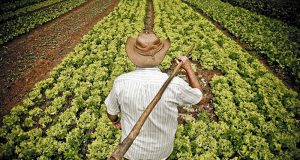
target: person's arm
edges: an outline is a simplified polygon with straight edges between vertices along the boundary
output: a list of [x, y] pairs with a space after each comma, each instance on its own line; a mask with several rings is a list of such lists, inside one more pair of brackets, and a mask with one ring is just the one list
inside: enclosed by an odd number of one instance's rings
[[113, 122], [113, 123], [118, 121], [119, 118], [118, 115], [112, 115], [108, 113], [107, 114], [107, 115], [111, 122]]
[[190, 86], [192, 88], [199, 89], [199, 90], [201, 93], [201, 100], [196, 104], [198, 105], [203, 104], [204, 100], [202, 96], [203, 91], [202, 90], [201, 86], [198, 80], [198, 79], [193, 71], [190, 60], [185, 56], [181, 56], [179, 59], [182, 63], [182, 68], [186, 71], [186, 75]]
[[113, 124], [116, 129], [120, 129], [121, 128], [120, 121], [118, 115], [112, 115], [107, 112], [107, 115], [110, 120]]
[[199, 82], [198, 79], [192, 69], [191, 63], [189, 59], [185, 56], [181, 56], [179, 59], [181, 62], [182, 60], [183, 65], [182, 63], [182, 68], [186, 71], [186, 75], [188, 79], [189, 83], [192, 88], [198, 88], [202, 93], [202, 90]]
[[107, 108], [107, 115], [111, 122], [113, 123], [114, 127], [118, 129], [121, 128], [119, 117], [118, 118], [118, 114], [120, 111], [120, 107], [119, 109], [120, 104], [118, 102], [116, 87], [115, 82], [112, 88], [112, 89], [109, 94], [106, 98], [104, 102], [106, 104]]

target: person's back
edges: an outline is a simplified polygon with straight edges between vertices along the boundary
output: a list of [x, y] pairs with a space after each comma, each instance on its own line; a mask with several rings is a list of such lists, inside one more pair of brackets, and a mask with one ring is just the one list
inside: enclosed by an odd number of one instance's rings
[[[140, 132], [140, 133], [126, 153], [124, 157], [130, 159], [165, 159], [170, 155], [173, 149], [173, 144], [178, 122], [177, 121], [178, 113], [177, 106], [185, 104], [196, 104], [201, 100], [202, 94], [198, 87], [191, 88], [182, 78], [175, 77], [171, 82], [163, 94], [161, 98], [147, 119]], [[168, 77], [168, 75], [160, 71], [156, 64], [151, 67], [137, 67], [135, 71], [123, 74], [115, 79], [113, 87], [109, 95], [105, 101], [109, 118], [114, 122], [118, 120], [118, 113], [121, 112], [122, 140], [125, 139], [145, 109], [158, 92]], [[131, 59], [129, 54], [129, 58], [136, 64], [136, 63], [140, 66], [148, 59], [138, 62]], [[191, 69], [190, 64], [189, 64], [187, 72], [189, 74], [194, 74]], [[195, 81], [195, 75], [187, 77]]]
[[[198, 99], [191, 99], [196, 95], [187, 95], [190, 94], [199, 93], [201, 91], [185, 91], [191, 89], [186, 82], [176, 76], [165, 91], [162, 97], [146, 121], [142, 128], [142, 130], [126, 154], [133, 159], [159, 159], [166, 158], [173, 151], [173, 142], [178, 123], [177, 121], [178, 113], [177, 106], [184, 104], [194, 104], [200, 101]], [[117, 114], [121, 109], [122, 113], [121, 127], [123, 128], [122, 133], [122, 140], [127, 136], [138, 119], [147, 106], [152, 100], [168, 77], [168, 75], [162, 72], [157, 68], [138, 68], [135, 71], [121, 75], [114, 81], [114, 91], [111, 96], [114, 96], [118, 101], [118, 105], [121, 108], [114, 108], [117, 110], [107, 110], [111, 114]], [[107, 101], [108, 105], [109, 101]]]

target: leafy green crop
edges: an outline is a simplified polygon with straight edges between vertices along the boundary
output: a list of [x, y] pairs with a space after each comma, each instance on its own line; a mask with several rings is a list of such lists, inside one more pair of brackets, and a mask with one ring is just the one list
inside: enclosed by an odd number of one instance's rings
[[10, 40], [20, 35], [28, 32], [32, 29], [51, 20], [56, 18], [61, 15], [69, 11], [78, 6], [86, 1], [87, 0], [68, 0], [61, 3], [58, 3], [47, 8], [40, 10], [35, 11], [26, 15], [17, 16], [16, 18], [8, 20], [0, 24], [0, 45], [1, 45]]
[[273, 65], [277, 69], [284, 71], [284, 73], [292, 78], [296, 84], [299, 89], [300, 81], [300, 56], [299, 52], [300, 44], [300, 31], [298, 28], [286, 25], [286, 24], [280, 21], [266, 17], [239, 7], [235, 7], [228, 3], [225, 3], [219, 0], [202, 0], [201, 2], [196, 0], [185, 0], [211, 17], [219, 23], [242, 41], [247, 43], [252, 47], [254, 51], [267, 58], [269, 64]]
[[[0, 129], [0, 157], [11, 159], [15, 158], [22, 159], [103, 159], [111, 153], [120, 140], [120, 131], [113, 128], [106, 115], [106, 108], [103, 102], [112, 87], [113, 81], [120, 74], [131, 70], [135, 67], [129, 60], [126, 55], [124, 45], [127, 37], [132, 36], [136, 36], [144, 27], [144, 21], [146, 1], [122, 0], [115, 10], [102, 20], [86, 35], [82, 39], [81, 43], [56, 67], [51, 72], [49, 78], [38, 83], [23, 101], [21, 105], [14, 107], [9, 115], [4, 116], [3, 125]], [[137, 12], [136, 8], [141, 8]]]
[[215, 112], [219, 118], [219, 122], [210, 122], [206, 114], [202, 114], [199, 120], [190, 120], [186, 125], [180, 125], [176, 133], [175, 146], [171, 159], [297, 159], [299, 155], [299, 149], [296, 144], [299, 143], [299, 129], [297, 126], [299, 122], [294, 118], [294, 114], [299, 114], [299, 107], [300, 103], [297, 97], [297, 93], [287, 89], [284, 84], [265, 69], [265, 68], [257, 59], [245, 52], [242, 48], [216, 28], [215, 26], [188, 6], [178, 0], [171, 1], [163, 0], [154, 0], [155, 16], [155, 24], [154, 28], [155, 32], [164, 37], [170, 37], [172, 43], [167, 56], [162, 65], [162, 68], [168, 68], [170, 64], [169, 60], [183, 53], [194, 43], [196, 47], [191, 54], [193, 60], [200, 62], [204, 68], [209, 69], [217, 68], [221, 70], [224, 75], [214, 77], [211, 82]]
[[[253, 57], [247, 53], [229, 38], [224, 35], [208, 21], [195, 12], [187, 5], [178, 0], [171, 1], [165, 0], [154, 0], [155, 13], [154, 30], [162, 38], [171, 37], [172, 44], [160, 68], [169, 69], [171, 65], [171, 60], [181, 54], [189, 48], [191, 44], [197, 44], [191, 54], [192, 59], [199, 62], [207, 69], [219, 68], [224, 76], [215, 76], [211, 82], [213, 96], [213, 104], [220, 122], [210, 122], [208, 116], [203, 113], [198, 120], [190, 120], [184, 125], [179, 126], [176, 135], [174, 151], [169, 159], [297, 159], [300, 151], [297, 147], [300, 137], [299, 133], [298, 122], [293, 118], [294, 114], [299, 112], [299, 101], [296, 93], [288, 89], [275, 77], [270, 73]], [[120, 74], [133, 70], [134, 66], [126, 56], [124, 44], [128, 36], [136, 36], [144, 27], [144, 21], [146, 1], [122, 0], [114, 11], [97, 24], [89, 34], [84, 36], [80, 44], [76, 46], [73, 52], [65, 58], [61, 64], [54, 68], [48, 78], [38, 83], [19, 106], [14, 107], [10, 113], [4, 117], [3, 125], [0, 129], [0, 157], [20, 159], [104, 159], [114, 150], [120, 139], [120, 131], [113, 128], [106, 115], [106, 109], [103, 102], [110, 91], [114, 80]]]
[[13, 0], [4, 0], [1, 2], [0, 11], [1, 14], [6, 12], [13, 11], [17, 10], [17, 9], [31, 5], [33, 5], [42, 1], [46, 1], [44, 0], [17, 0], [19, 1]]
[[283, 21], [288, 24], [293, 25], [299, 28], [300, 26], [300, 3], [299, 1], [291, 0], [222, 0], [223, 2], [227, 2], [235, 6], [237, 6], [245, 8], [258, 13], [261, 14]]
[[23, 14], [37, 10], [42, 8], [45, 7], [52, 5], [56, 3], [62, 2], [64, 0], [48, 0], [38, 3], [36, 3], [32, 5], [27, 6], [16, 10], [17, 11], [9, 11], [4, 13], [0, 15], [0, 22], [6, 21], [8, 19], [12, 19], [12, 18], [17, 16]]

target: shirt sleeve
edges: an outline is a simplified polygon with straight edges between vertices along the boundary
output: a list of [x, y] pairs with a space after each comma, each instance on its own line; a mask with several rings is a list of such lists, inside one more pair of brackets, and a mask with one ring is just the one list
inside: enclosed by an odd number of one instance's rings
[[116, 90], [117, 89], [115, 83], [114, 84], [111, 91], [107, 97], [104, 102], [106, 104], [107, 108], [107, 112], [112, 115], [117, 115], [120, 111], [120, 106], [118, 100], [118, 98]]
[[181, 79], [180, 82], [179, 95], [179, 99], [181, 103], [180, 105], [194, 105], [200, 102], [202, 98], [203, 95], [199, 88], [192, 88], [188, 83]]

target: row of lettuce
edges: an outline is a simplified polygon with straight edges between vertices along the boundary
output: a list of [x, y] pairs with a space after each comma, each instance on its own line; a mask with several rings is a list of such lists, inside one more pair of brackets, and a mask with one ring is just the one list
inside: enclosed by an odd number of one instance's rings
[[[213, 97], [212, 103], [215, 108], [215, 112], [219, 119], [219, 122], [210, 122], [206, 114], [202, 114], [198, 120], [192, 120], [184, 125], [180, 125], [176, 134], [175, 147], [170, 159], [268, 159], [299, 159], [299, 150], [298, 146], [300, 138], [299, 126], [299, 121], [294, 118], [295, 114], [299, 114], [300, 101], [297, 98], [297, 93], [291, 90], [287, 89], [283, 83], [275, 77], [254, 57], [250, 55], [232, 40], [221, 32], [215, 26], [184, 3], [179, 0], [170, 1], [166, 0], [154, 0], [155, 16], [155, 24], [154, 28], [155, 32], [164, 37], [170, 37], [172, 43], [168, 55], [163, 62], [162, 68], [168, 68], [170, 59], [177, 57], [189, 48], [193, 44], [197, 45], [191, 54], [193, 60], [198, 61], [205, 69], [212, 69], [216, 68], [222, 70], [223, 76], [215, 76], [210, 83], [212, 89]], [[210, 3], [211, 9], [216, 4]]]
[[300, 3], [299, 1], [291, 0], [222, 0], [223, 2], [227, 2], [235, 6], [237, 6], [242, 7], [257, 13], [261, 14], [283, 21], [288, 24], [291, 25], [295, 26], [299, 28], [300, 26]]
[[239, 7], [235, 7], [228, 3], [225, 3], [220, 0], [202, 0], [201, 2], [196, 0], [183, 0], [196, 8], [202, 11], [219, 23], [224, 27], [230, 31], [231, 33], [242, 41], [250, 45], [255, 52], [263, 56], [267, 59], [269, 63], [277, 69], [282, 71], [292, 79], [296, 84], [299, 89], [300, 82], [300, 56], [299, 52], [300, 44], [300, 32], [299, 28], [289, 26], [282, 22], [277, 20], [266, 17]]
[[38, 83], [23, 101], [21, 105], [14, 107], [9, 115], [5, 116], [3, 121], [3, 125], [0, 130], [0, 158], [15, 159], [103, 159], [110, 154], [119, 142], [120, 137], [119, 130], [114, 130], [106, 115], [106, 110], [103, 101], [108, 94], [116, 77], [122, 73], [132, 70], [134, 66], [127, 58], [125, 52], [124, 43], [127, 37], [135, 35], [145, 27], [143, 23], [145, 12], [146, 1], [122, 0], [116, 9], [101, 21], [86, 35], [82, 39], [81, 43], [74, 48], [74, 52], [70, 53], [60, 64], [51, 71], [49, 78]]
[[3, 0], [1, 1], [0, 12], [1, 14], [6, 12], [13, 11], [17, 10], [17, 9], [25, 7], [31, 5], [44, 1], [46, 0]]
[[6, 21], [10, 19], [12, 19], [20, 15], [30, 13], [28, 12], [32, 12], [36, 10], [41, 9], [48, 6], [52, 5], [56, 3], [62, 2], [64, 0], [47, 0], [45, 1], [31, 5], [24, 7], [21, 8], [14, 11], [9, 11], [4, 13], [0, 15], [0, 22]]
[[42, 9], [38, 9], [35, 11], [21, 15], [18, 16], [12, 19], [7, 20], [0, 24], [0, 45], [1, 45], [10, 40], [20, 35], [28, 32], [39, 25], [43, 24], [47, 22], [56, 18], [61, 15], [86, 2], [86, 0], [67, 0], [57, 3], [58, 0], [49, 0], [54, 2], [56, 2], [55, 4], [51, 5], [48, 7]]
[[[160, 68], [164, 70], [170, 68], [172, 59], [178, 56], [188, 49], [193, 43], [197, 46], [191, 54], [192, 58], [200, 63], [207, 69], [219, 68], [224, 75], [214, 77], [211, 83], [213, 94], [213, 103], [220, 122], [210, 122], [206, 115], [202, 114], [198, 120], [190, 120], [184, 125], [180, 125], [176, 134], [175, 147], [170, 159], [293, 159], [297, 159], [299, 151], [297, 147], [300, 137], [297, 122], [293, 117], [299, 107], [300, 103], [295, 92], [289, 90], [275, 77], [270, 73], [252, 56], [248, 54], [233, 41], [224, 35], [208, 21], [179, 0], [170, 1], [166, 0], [154, 0], [155, 13], [154, 30], [162, 38], [170, 37], [172, 44]], [[97, 24], [89, 34], [83, 37], [82, 41], [64, 61], [53, 70], [48, 78], [38, 83], [23, 101], [21, 105], [14, 107], [9, 115], [5, 116], [0, 129], [0, 157], [26, 159], [105, 159], [120, 141], [120, 131], [114, 129], [107, 118], [103, 101], [108, 94], [116, 77], [125, 72], [133, 70], [134, 66], [127, 58], [124, 46], [127, 37], [136, 35], [143, 30], [146, 1], [121, 0], [117, 8], [109, 15]]]

